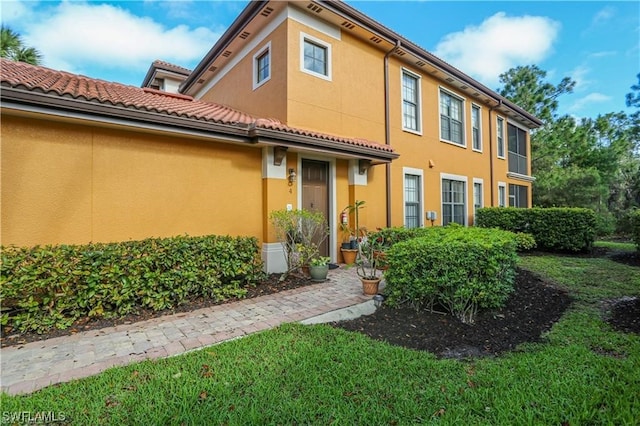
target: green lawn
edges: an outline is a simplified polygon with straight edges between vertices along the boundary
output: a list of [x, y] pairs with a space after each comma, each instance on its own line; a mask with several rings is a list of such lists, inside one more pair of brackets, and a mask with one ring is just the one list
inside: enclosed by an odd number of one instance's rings
[[499, 358], [472, 361], [438, 360], [430, 354], [396, 347], [371, 340], [361, 335], [322, 325], [310, 326], [291, 324], [174, 358], [139, 363], [123, 368], [115, 368], [94, 377], [48, 388], [27, 396], [1, 398], [3, 414], [21, 411], [54, 411], [63, 414], [70, 424], [139, 424], [143, 425], [258, 424], [413, 424], [421, 422], [439, 424], [635, 424], [640, 416], [640, 336], [613, 332], [601, 318], [601, 300], [623, 296], [640, 295], [640, 270], [605, 259], [546, 255], [522, 257], [521, 266], [549, 278], [571, 292], [576, 302], [549, 333], [546, 343], [525, 345], [518, 351]]

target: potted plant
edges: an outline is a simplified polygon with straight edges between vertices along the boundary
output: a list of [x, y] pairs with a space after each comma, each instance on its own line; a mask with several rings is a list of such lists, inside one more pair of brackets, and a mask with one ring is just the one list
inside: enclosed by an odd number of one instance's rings
[[378, 293], [379, 284], [381, 280], [379, 264], [381, 261], [379, 255], [384, 246], [384, 241], [382, 237], [374, 238], [370, 238], [364, 237], [358, 248], [359, 254], [357, 262], [357, 273], [361, 280], [363, 287], [363, 293], [366, 295], [374, 295]]
[[[359, 225], [359, 210], [366, 202], [361, 200], [356, 200], [354, 204], [348, 206], [343, 209], [343, 213], [349, 212], [350, 213], [354, 213], [355, 221], [355, 231], [350, 228], [347, 224], [343, 223], [340, 225], [343, 232], [343, 243], [341, 250], [344, 261], [347, 265], [355, 264], [358, 253], [358, 243], [360, 239], [362, 231]], [[348, 239], [348, 245], [347, 242], [347, 237]]]
[[329, 268], [330, 257], [319, 256], [314, 258], [310, 260], [309, 269], [309, 273], [313, 282], [322, 282], [326, 280]]

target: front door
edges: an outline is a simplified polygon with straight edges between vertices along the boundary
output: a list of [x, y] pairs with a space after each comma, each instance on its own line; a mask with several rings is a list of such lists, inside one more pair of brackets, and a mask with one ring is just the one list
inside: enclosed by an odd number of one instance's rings
[[[302, 160], [302, 208], [306, 210], [318, 212], [323, 214], [328, 224], [329, 210], [329, 164], [326, 162], [310, 160]], [[329, 256], [329, 244], [327, 238], [320, 246], [320, 254], [323, 256]]]

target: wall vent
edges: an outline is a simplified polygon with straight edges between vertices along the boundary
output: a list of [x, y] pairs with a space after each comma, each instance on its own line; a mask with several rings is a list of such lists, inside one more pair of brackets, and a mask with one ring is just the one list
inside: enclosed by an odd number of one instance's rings
[[422, 67], [427, 64], [426, 63], [426, 62], [421, 61], [417, 61], [416, 64], [417, 65], [421, 67]]
[[400, 49], [396, 49], [395, 52], [398, 56], [403, 56], [407, 53], [406, 52]]
[[480, 95], [477, 91], [476, 93], [475, 91], [474, 96], [479, 96]]
[[204, 83], [204, 79], [199, 79], [197, 83], [199, 84], [203, 84]]
[[216, 66], [211, 66], [208, 70], [208, 71], [213, 72], [214, 72], [219, 68]]
[[341, 26], [350, 30], [354, 29], [355, 27], [355, 25], [347, 21], [344, 21], [341, 25]]
[[245, 31], [239, 35], [239, 38], [242, 39], [247, 39], [247, 38], [250, 34], [249, 32]]
[[307, 8], [310, 10], [316, 13], [318, 13], [322, 12], [323, 8], [315, 4], [312, 3], [307, 6]]
[[448, 82], [453, 82], [454, 80], [454, 79], [450, 77], [445, 80]]
[[464, 85], [460, 87], [463, 91], [464, 90], [468, 89], [468, 86]]
[[377, 44], [378, 44], [383, 41], [382, 40], [382, 39], [376, 36], [372, 36], [369, 40]]
[[224, 57], [229, 57], [232, 53], [232, 52], [228, 50], [226, 51], [221, 55]]
[[261, 14], [262, 16], [267, 17], [272, 13], [274, 9], [270, 7], [266, 7], [262, 10]]

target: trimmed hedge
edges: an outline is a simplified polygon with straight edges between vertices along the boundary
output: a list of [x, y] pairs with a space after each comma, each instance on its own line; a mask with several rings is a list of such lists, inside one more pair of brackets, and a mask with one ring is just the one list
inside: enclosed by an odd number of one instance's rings
[[81, 317], [121, 317], [142, 308], [156, 311], [172, 308], [199, 297], [221, 300], [246, 294], [244, 287], [254, 283], [263, 277], [257, 239], [248, 237], [212, 236], [193, 237], [178, 236], [116, 243], [101, 243], [82, 245], [37, 246], [32, 248], [2, 247], [0, 274], [0, 295], [2, 299], [2, 324], [23, 331], [44, 332], [54, 327], [64, 329]]
[[515, 279], [517, 258], [515, 237], [513, 233], [495, 229], [438, 227], [440, 228], [428, 228], [418, 231], [419, 237], [396, 243], [387, 252], [389, 269], [385, 273], [387, 302], [392, 306], [408, 302], [418, 309], [425, 307], [431, 309], [437, 304], [441, 305], [463, 322], [473, 322], [478, 308], [495, 308], [503, 306], [512, 291]]
[[637, 209], [629, 214], [631, 224], [632, 232], [632, 236], [634, 241], [636, 245], [637, 251], [640, 252], [640, 209]]
[[593, 210], [582, 208], [533, 208], [529, 209], [513, 208], [492, 208], [478, 208], [476, 219], [477, 226], [488, 228], [497, 228], [514, 232], [525, 232], [532, 235], [539, 249], [549, 251], [565, 251], [574, 252], [591, 250], [596, 234], [596, 214]]

